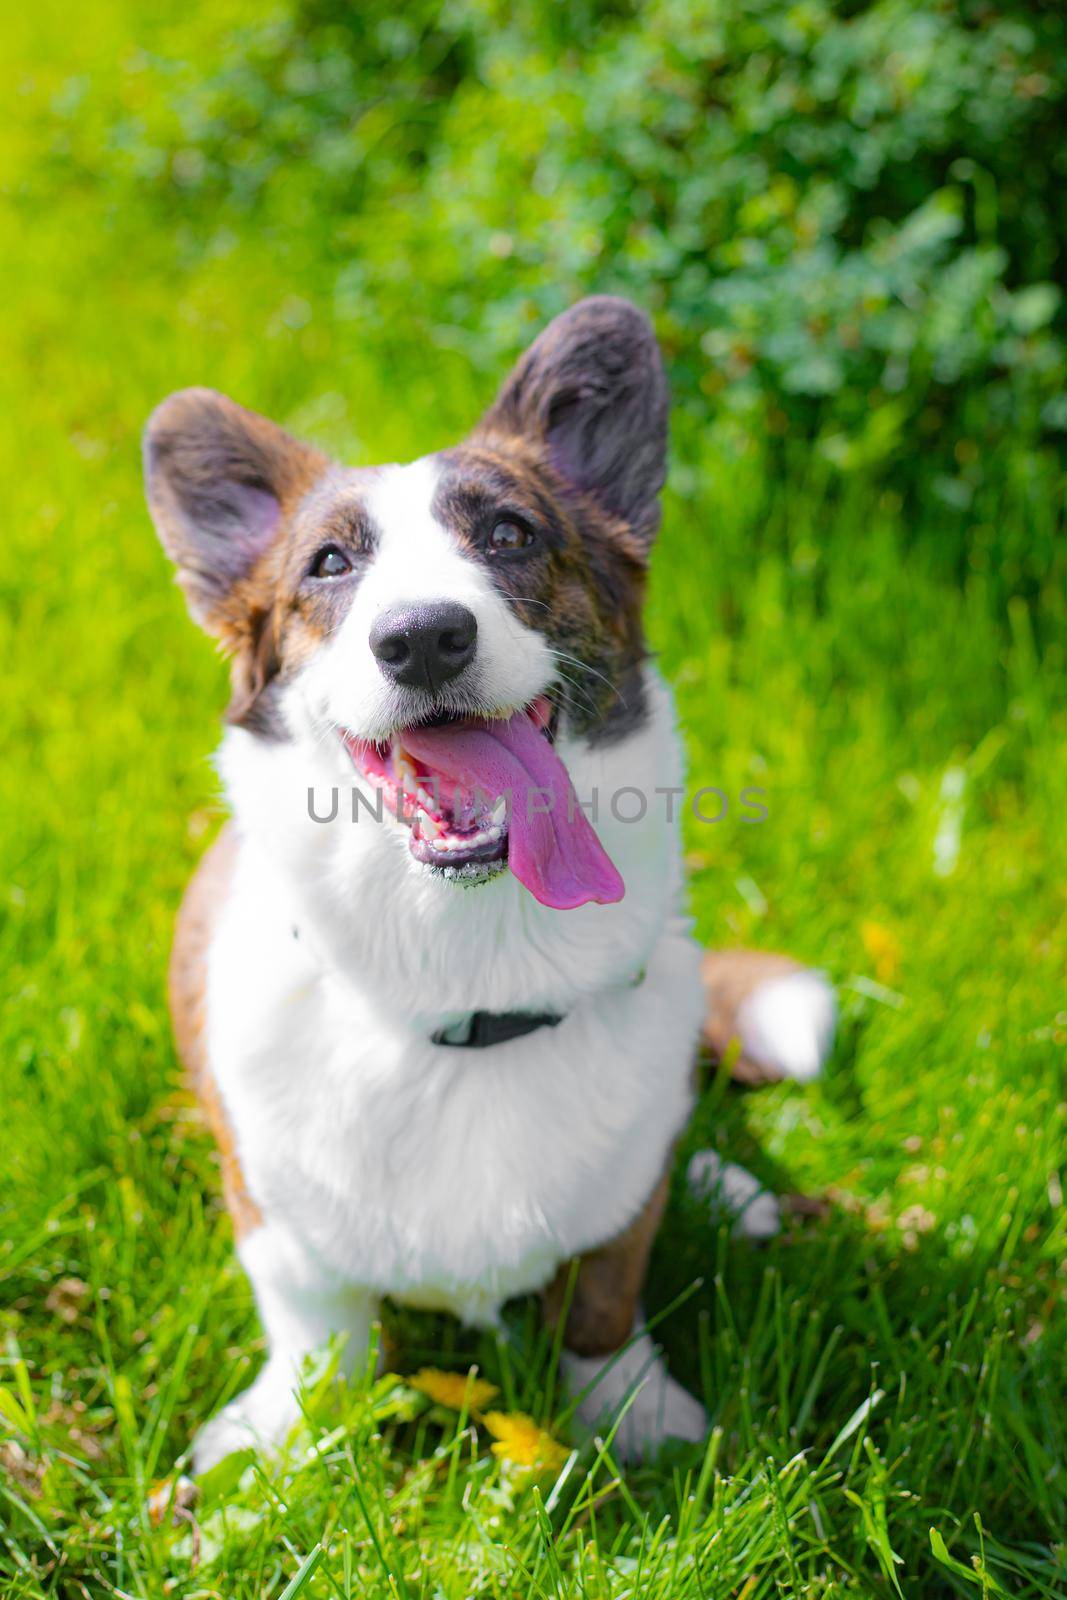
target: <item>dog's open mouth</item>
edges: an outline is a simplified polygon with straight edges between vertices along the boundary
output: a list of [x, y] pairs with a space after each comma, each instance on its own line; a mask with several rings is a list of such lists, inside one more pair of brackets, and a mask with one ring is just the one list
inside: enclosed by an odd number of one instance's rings
[[608, 903], [621, 899], [625, 888], [582, 808], [554, 744], [557, 711], [544, 694], [508, 718], [446, 717], [399, 730], [387, 743], [370, 744], [344, 733], [345, 745], [360, 774], [383, 793], [386, 809], [410, 830], [409, 847], [416, 860], [430, 868], [471, 882], [490, 877], [508, 867], [542, 904], [565, 910], [593, 901]]

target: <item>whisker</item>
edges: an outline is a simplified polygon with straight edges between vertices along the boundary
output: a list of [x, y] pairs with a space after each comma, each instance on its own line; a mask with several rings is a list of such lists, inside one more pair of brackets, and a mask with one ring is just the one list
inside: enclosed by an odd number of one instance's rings
[[550, 652], [557, 660], [566, 661], [578, 667], [582, 672], [587, 673], [603, 682], [620, 701], [625, 709], [627, 705], [626, 700], [620, 689], [605, 675], [577, 658], [550, 646]]
[[[560, 671], [557, 678], [568, 686], [583, 698], [581, 707], [591, 716], [595, 718], [597, 714], [598, 708], [592, 700], [585, 692], [584, 688], [565, 673]], [[572, 696], [564, 691], [563, 698], [568, 708], [573, 708], [576, 702]]]

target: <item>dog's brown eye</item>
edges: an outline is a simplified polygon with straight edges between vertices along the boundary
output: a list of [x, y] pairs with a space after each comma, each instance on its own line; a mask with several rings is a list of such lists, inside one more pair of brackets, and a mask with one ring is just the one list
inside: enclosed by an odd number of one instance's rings
[[510, 519], [502, 519], [495, 524], [489, 536], [489, 546], [492, 551], [508, 552], [526, 547], [533, 542], [533, 536], [529, 529]]
[[351, 570], [351, 563], [342, 551], [335, 546], [327, 546], [318, 552], [311, 566], [310, 575], [317, 578], [328, 578], [342, 576]]

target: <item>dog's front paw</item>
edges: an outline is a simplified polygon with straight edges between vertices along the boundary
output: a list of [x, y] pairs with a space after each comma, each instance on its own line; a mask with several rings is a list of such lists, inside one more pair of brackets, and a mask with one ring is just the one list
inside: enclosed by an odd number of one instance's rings
[[228, 1456], [240, 1450], [254, 1449], [262, 1443], [238, 1400], [230, 1404], [200, 1428], [193, 1441], [191, 1452], [192, 1473], [195, 1478], [203, 1475]]
[[264, 1454], [274, 1453], [283, 1446], [300, 1416], [300, 1410], [296, 1395], [296, 1379], [287, 1365], [285, 1371], [273, 1369], [269, 1361], [252, 1385], [204, 1425], [196, 1435], [191, 1452], [193, 1475], [198, 1478], [235, 1451], [252, 1449]]
[[704, 1406], [665, 1370], [645, 1379], [637, 1390], [614, 1439], [619, 1453], [626, 1461], [650, 1460], [668, 1440], [698, 1443], [705, 1439], [709, 1426]]
[[613, 1440], [613, 1448], [621, 1458], [631, 1462], [650, 1459], [670, 1438], [696, 1444], [705, 1438], [708, 1425], [705, 1407], [668, 1373], [661, 1354], [644, 1331], [620, 1354], [606, 1358], [577, 1356], [564, 1351], [564, 1365], [573, 1391], [590, 1390], [580, 1398], [576, 1415], [589, 1427], [607, 1431], [626, 1407]]

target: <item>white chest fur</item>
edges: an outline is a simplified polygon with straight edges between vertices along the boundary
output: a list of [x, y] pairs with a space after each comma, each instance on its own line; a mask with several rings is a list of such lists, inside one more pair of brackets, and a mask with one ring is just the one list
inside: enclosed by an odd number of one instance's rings
[[[233, 886], [209, 956], [208, 1049], [253, 1198], [332, 1276], [414, 1303], [451, 1308], [472, 1322], [490, 1319], [503, 1298], [543, 1285], [561, 1260], [613, 1237], [632, 1218], [653, 1189], [689, 1107], [692, 1058], [703, 1010], [695, 947], [676, 908], [677, 845], [663, 805], [640, 826], [612, 819], [608, 795], [621, 784], [653, 789], [674, 783], [677, 760], [666, 698], [655, 687], [654, 725], [595, 763], [593, 780], [602, 790], [601, 834], [628, 886], [622, 905], [559, 913], [540, 908], [510, 876], [468, 892], [412, 872], [403, 840], [341, 816], [333, 828], [307, 821], [307, 768], [287, 774], [285, 750], [275, 750], [269, 775], [262, 751], [240, 743], [223, 761], [240, 824], [248, 819]], [[486, 1050], [449, 1049], [431, 1043], [432, 1029], [458, 1010], [524, 1008], [565, 1011], [562, 1024]], [[338, 782], [325, 756], [319, 782]], [[580, 797], [589, 774], [574, 773]]]

